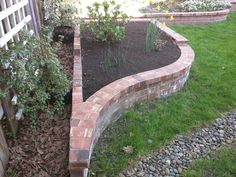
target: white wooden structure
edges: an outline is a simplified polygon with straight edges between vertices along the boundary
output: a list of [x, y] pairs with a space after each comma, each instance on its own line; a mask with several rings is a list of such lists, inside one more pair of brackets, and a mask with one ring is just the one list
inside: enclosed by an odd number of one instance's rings
[[[23, 29], [31, 29], [37, 34], [39, 31], [41, 23], [40, 16], [40, 10], [38, 6], [38, 0], [0, 0], [0, 48], [8, 49], [8, 44], [13, 43], [19, 40], [19, 36], [18, 33]], [[14, 109], [14, 105], [17, 104], [17, 95], [11, 94], [12, 90], [8, 95], [0, 101], [0, 177], [3, 177], [4, 171], [8, 160], [9, 154], [6, 141], [5, 142], [4, 134], [2, 129], [1, 120], [5, 117], [7, 117], [11, 129], [13, 134], [16, 134], [17, 128], [17, 122], [22, 116], [22, 109], [17, 111]]]

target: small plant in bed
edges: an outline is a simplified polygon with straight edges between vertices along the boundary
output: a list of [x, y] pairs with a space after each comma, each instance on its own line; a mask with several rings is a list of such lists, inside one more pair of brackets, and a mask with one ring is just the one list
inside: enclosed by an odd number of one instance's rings
[[88, 15], [91, 20], [85, 25], [85, 29], [87, 29], [91, 35], [94, 41], [101, 42], [103, 43], [105, 47], [101, 52], [102, 57], [104, 62], [101, 63], [102, 69], [106, 72], [115, 67], [119, 67], [124, 64], [125, 58], [125, 52], [124, 47], [119, 45], [115, 48], [111, 47], [125, 38], [126, 31], [125, 30], [125, 26], [128, 22], [128, 17], [125, 13], [121, 11], [121, 5], [117, 5], [115, 1], [111, 0], [112, 1], [104, 1], [101, 3], [95, 2], [92, 6], [88, 6]]
[[105, 49], [101, 51], [101, 56], [102, 54], [103, 60], [105, 62], [101, 63], [101, 64], [103, 71], [107, 73], [111, 70], [116, 67], [119, 67], [124, 65], [126, 61], [126, 53], [127, 51], [125, 47], [120, 45], [114, 48], [112, 48], [109, 44]]
[[69, 42], [73, 41], [74, 27], [79, 24], [78, 11], [78, 5], [79, 5], [78, 1], [74, 0], [53, 0], [44, 4], [46, 14], [45, 17], [45, 22], [49, 29], [49, 31], [53, 31], [52, 36], [55, 41], [59, 40], [61, 35], [64, 38], [62, 42]]
[[145, 52], [148, 53], [152, 51], [153, 51], [157, 50], [156, 51], [160, 50], [165, 46], [166, 42], [167, 41], [165, 41], [160, 38], [160, 33], [162, 32], [158, 31], [157, 27], [153, 22], [149, 22], [147, 26], [146, 33], [146, 37]]
[[128, 17], [125, 13], [121, 11], [121, 5], [115, 4], [117, 3], [113, 0], [109, 1], [104, 1], [101, 3], [96, 2], [91, 6], [88, 7], [88, 15], [91, 20], [86, 26], [96, 41], [109, 42], [119, 41], [125, 38], [125, 25], [126, 25], [128, 21]]

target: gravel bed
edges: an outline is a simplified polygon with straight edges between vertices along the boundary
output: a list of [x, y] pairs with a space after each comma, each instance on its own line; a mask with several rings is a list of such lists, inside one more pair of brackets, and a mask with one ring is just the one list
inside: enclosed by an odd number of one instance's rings
[[210, 152], [215, 150], [224, 145], [228, 144], [232, 144], [236, 137], [236, 112], [231, 112], [221, 118], [216, 119], [209, 127], [205, 128], [191, 134], [187, 137], [179, 135], [166, 147], [159, 151], [155, 152], [144, 159], [138, 162], [135, 166], [119, 175], [119, 177], [161, 177], [165, 176], [174, 177], [180, 176], [182, 170], [187, 168], [187, 167], [193, 160], [208, 156]]

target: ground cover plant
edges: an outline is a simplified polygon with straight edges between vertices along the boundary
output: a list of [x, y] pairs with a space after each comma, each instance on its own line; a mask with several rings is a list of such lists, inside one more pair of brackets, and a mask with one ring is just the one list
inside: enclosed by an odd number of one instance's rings
[[189, 169], [185, 170], [182, 174], [183, 177], [200, 177], [204, 176], [215, 177], [235, 177], [236, 175], [236, 146], [235, 144], [231, 146], [223, 148], [211, 154], [210, 158], [198, 160], [190, 165]]
[[219, 10], [228, 9], [231, 7], [230, 1], [226, 0], [187, 0], [180, 4], [180, 7], [185, 11], [215, 11]]
[[139, 10], [142, 12], [146, 12], [150, 13], [157, 12], [180, 12], [178, 11], [187, 12], [208, 11], [215, 11], [219, 10], [228, 9], [231, 7], [230, 1], [226, 0], [168, 0], [164, 1], [151, 1], [150, 5]]
[[[236, 39], [236, 13], [231, 13], [226, 22], [215, 24], [200, 26], [174, 26], [174, 30], [188, 38], [190, 44], [194, 49], [196, 56], [191, 72], [190, 77], [184, 89], [171, 97], [140, 104], [125, 113], [122, 118], [110, 126], [102, 136], [97, 145], [93, 154], [91, 167], [90, 176], [100, 176], [104, 175], [111, 176], [115, 176], [130, 164], [143, 155], [151, 151], [161, 147], [166, 144], [177, 134], [187, 132], [205, 125], [224, 112], [235, 108], [236, 90], [236, 80], [232, 78], [236, 75], [236, 47], [235, 43]], [[123, 149], [125, 147], [133, 150], [126, 153]]]

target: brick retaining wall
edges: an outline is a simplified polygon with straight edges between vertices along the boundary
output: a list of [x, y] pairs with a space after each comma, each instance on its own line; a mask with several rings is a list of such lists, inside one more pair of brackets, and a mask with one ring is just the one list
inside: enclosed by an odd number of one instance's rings
[[236, 12], [236, 0], [231, 0], [231, 4], [232, 6], [230, 10], [234, 12]]
[[[206, 24], [224, 21], [227, 19], [227, 14], [228, 16], [229, 10], [227, 9], [225, 10], [216, 11], [204, 12], [180, 12], [162, 13], [151, 13], [153, 14], [148, 13], [144, 14], [143, 18], [148, 18], [153, 17], [158, 18], [159, 21], [165, 22], [170, 25], [177, 24]], [[174, 18], [173, 22], [169, 20], [172, 15]]]
[[156, 25], [175, 41], [181, 51], [181, 56], [177, 61], [165, 67], [136, 74], [115, 81], [99, 90], [84, 102], [82, 96], [82, 74], [79, 31], [79, 27], [76, 28], [74, 44], [74, 65], [73, 88], [72, 111], [70, 138], [70, 145], [69, 166], [71, 177], [86, 177], [90, 162], [90, 158], [94, 147], [100, 135], [110, 122], [117, 120], [124, 111], [134, 105], [134, 103], [142, 102], [149, 99], [160, 98], [171, 94], [180, 90], [184, 85], [188, 78], [191, 66], [194, 59], [194, 53], [191, 47], [187, 43], [187, 39], [178, 34], [167, 27], [163, 27], [159, 24]]

